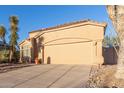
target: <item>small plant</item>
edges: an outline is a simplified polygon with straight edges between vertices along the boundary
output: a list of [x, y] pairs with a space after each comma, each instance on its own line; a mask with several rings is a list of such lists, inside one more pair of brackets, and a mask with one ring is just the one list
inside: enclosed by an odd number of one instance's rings
[[41, 64], [42, 63], [42, 59], [38, 59], [38, 64]]
[[51, 58], [49, 56], [47, 59], [47, 64], [50, 64], [51, 62]]

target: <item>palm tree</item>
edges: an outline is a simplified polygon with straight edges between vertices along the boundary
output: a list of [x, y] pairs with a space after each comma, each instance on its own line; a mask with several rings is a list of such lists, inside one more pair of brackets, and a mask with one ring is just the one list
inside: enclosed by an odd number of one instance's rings
[[12, 62], [13, 57], [14, 59], [14, 54], [16, 54], [16, 50], [18, 46], [17, 40], [19, 39], [17, 32], [18, 32], [18, 25], [19, 21], [17, 16], [12, 16], [9, 18], [10, 22], [10, 27], [11, 25], [10, 29], [11, 33], [10, 38], [10, 43], [9, 41], [10, 47], [9, 58], [9, 62]]
[[2, 40], [3, 44], [6, 44], [5, 37], [6, 33], [6, 29], [2, 24], [0, 27], [0, 39]]

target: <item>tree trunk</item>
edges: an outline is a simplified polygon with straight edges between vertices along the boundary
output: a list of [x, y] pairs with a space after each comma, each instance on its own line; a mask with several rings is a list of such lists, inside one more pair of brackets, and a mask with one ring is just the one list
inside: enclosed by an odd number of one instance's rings
[[11, 49], [10, 48], [9, 57], [9, 62], [12, 63], [13, 54], [13, 50]]
[[115, 74], [115, 77], [119, 79], [124, 79], [124, 6], [116, 5], [111, 5], [107, 6], [108, 13], [110, 18], [111, 19], [115, 29], [117, 31], [119, 39], [120, 39], [119, 49], [118, 56], [117, 70]]
[[121, 48], [119, 50], [118, 61], [117, 70], [115, 75], [117, 79], [118, 78], [124, 79], [124, 39], [121, 39], [121, 44], [119, 48]]

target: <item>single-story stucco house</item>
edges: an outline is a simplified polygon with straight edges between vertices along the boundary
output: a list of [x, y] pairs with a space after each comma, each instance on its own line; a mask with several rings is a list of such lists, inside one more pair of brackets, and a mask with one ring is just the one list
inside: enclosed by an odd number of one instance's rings
[[29, 38], [21, 42], [20, 41], [19, 47], [20, 45], [20, 61], [25, 61], [34, 62], [38, 63], [38, 61], [44, 64], [102, 64], [104, 60], [102, 54], [102, 40], [103, 40], [106, 27], [107, 24], [103, 22], [104, 23], [99, 23], [94, 21], [88, 20], [82, 20], [84, 21], [80, 21], [68, 23], [61, 25], [60, 25], [53, 27], [43, 29], [30, 32], [29, 33]]

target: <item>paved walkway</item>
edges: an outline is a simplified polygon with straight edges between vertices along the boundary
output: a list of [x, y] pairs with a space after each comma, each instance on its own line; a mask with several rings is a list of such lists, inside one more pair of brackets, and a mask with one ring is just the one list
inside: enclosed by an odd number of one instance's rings
[[54, 65], [50, 64], [52, 65], [39, 65], [28, 67], [23, 68], [16, 70], [0, 74], [0, 87], [18, 88], [48, 88], [52, 87], [57, 88], [76, 88], [83, 87], [88, 79], [88, 77], [91, 66], [81, 65]]

